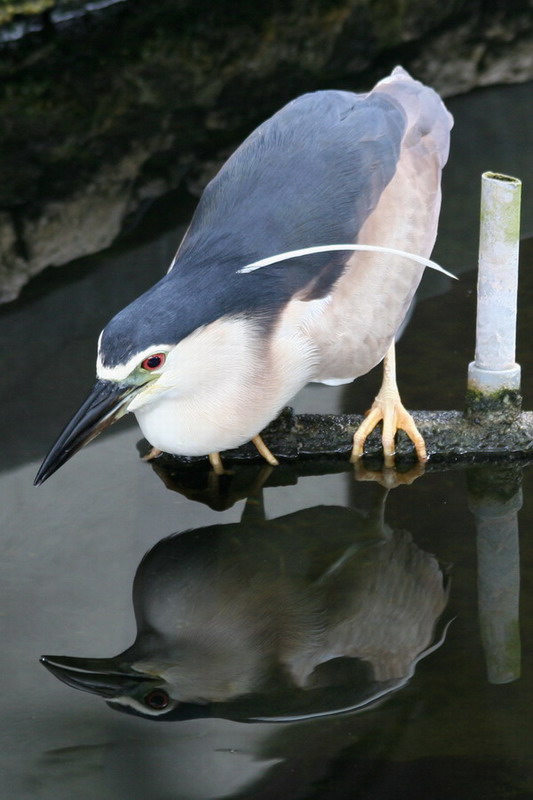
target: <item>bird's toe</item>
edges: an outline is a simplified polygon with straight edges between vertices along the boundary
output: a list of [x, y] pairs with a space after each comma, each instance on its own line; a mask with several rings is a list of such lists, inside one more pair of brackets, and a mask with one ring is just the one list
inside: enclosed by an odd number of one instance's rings
[[355, 432], [353, 438], [353, 442], [352, 451], [350, 459], [351, 463], [356, 464], [363, 455], [365, 443], [367, 438], [383, 417], [380, 407], [376, 400], [371, 408], [366, 414], [364, 420]]
[[425, 442], [417, 427], [411, 414], [400, 404], [399, 408], [397, 410], [397, 421], [396, 425], [397, 429], [405, 431], [413, 443], [419, 462], [427, 462], [428, 458]]
[[266, 460], [269, 465], [274, 466], [278, 466], [279, 462], [267, 446], [260, 435], [257, 435], [251, 440], [255, 446], [262, 457]]
[[147, 462], [151, 461], [155, 459], [161, 455], [163, 451], [155, 447], [152, 447], [150, 451], [145, 455], [142, 458], [142, 460]]

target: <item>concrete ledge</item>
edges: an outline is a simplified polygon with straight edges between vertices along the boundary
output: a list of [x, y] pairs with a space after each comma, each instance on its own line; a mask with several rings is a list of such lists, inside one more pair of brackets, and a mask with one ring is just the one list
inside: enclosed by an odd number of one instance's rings
[[[414, 411], [413, 416], [426, 442], [431, 464], [456, 464], [490, 460], [507, 461], [533, 457], [533, 412], [522, 412], [512, 421], [502, 421], [500, 414], [481, 411], [466, 418], [460, 411]], [[262, 434], [267, 445], [281, 462], [314, 459], [348, 460], [353, 433], [364, 417], [358, 415], [333, 415], [309, 414], [297, 415], [290, 409], [286, 409]], [[225, 464], [250, 463], [262, 463], [261, 458], [251, 443], [221, 454]], [[399, 466], [416, 461], [413, 445], [404, 432], [398, 432], [396, 462]], [[368, 437], [365, 452], [365, 459], [381, 460], [381, 426]], [[163, 455], [159, 462], [179, 465], [207, 462], [207, 458], [191, 458]]]

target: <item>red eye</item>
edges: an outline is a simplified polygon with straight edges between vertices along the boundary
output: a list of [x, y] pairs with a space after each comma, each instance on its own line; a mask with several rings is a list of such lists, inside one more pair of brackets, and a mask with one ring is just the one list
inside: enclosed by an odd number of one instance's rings
[[159, 368], [165, 363], [166, 357], [165, 353], [157, 353], [159, 354], [154, 354], [144, 359], [141, 366], [144, 370], [151, 371], [155, 370]]
[[169, 695], [165, 691], [161, 689], [156, 689], [151, 692], [145, 696], [144, 701], [146, 705], [153, 709], [157, 710], [161, 710], [165, 709], [168, 705], [170, 701]]

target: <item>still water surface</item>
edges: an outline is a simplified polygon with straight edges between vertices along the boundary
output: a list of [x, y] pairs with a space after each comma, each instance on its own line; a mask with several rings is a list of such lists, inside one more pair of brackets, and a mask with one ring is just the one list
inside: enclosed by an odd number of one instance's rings
[[[38, 490], [31, 486], [40, 459], [92, 383], [97, 334], [110, 315], [154, 282], [171, 259], [183, 228], [164, 224], [169, 205], [156, 205], [136, 234], [101, 256], [81, 261], [76, 270], [51, 272], [34, 282], [21, 300], [0, 311], [2, 435], [1, 513], [4, 553], [1, 566], [3, 649], [1, 757], [3, 799], [110, 798], [168, 800], [224, 798], [533, 798], [533, 542], [533, 473], [527, 468], [493, 467], [428, 471], [415, 481], [387, 492], [374, 482], [359, 480], [343, 464], [301, 470], [289, 465], [272, 472], [260, 491], [259, 467], [239, 471], [217, 500], [213, 485], [201, 497], [167, 482], [138, 457], [139, 429], [126, 419], [89, 446]], [[526, 181], [524, 233], [533, 232], [530, 191], [533, 180], [531, 148], [532, 85], [481, 92], [449, 103], [457, 119], [437, 257], [446, 267], [461, 273], [461, 281], [449, 288], [438, 278], [427, 282], [399, 348], [400, 385], [408, 407], [461, 408], [467, 364], [473, 353], [475, 258], [479, 173], [485, 169], [506, 171]], [[100, 697], [65, 686], [38, 663], [41, 653], [107, 659], [123, 654], [120, 660], [97, 665], [100, 676], [142, 661], [145, 670], [170, 669], [172, 701], [159, 720], [121, 713]], [[347, 391], [313, 387], [297, 399], [297, 410], [364, 410], [380, 378], [370, 374]], [[531, 318], [533, 247], [524, 242], [518, 344], [524, 375], [525, 408], [533, 407]], [[139, 712], [152, 684], [133, 687], [130, 680], [128, 705]]]

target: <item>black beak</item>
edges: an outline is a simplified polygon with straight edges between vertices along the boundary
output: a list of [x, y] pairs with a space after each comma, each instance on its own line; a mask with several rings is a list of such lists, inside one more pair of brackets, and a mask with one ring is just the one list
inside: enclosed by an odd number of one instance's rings
[[102, 380], [98, 380], [90, 394], [60, 435], [44, 460], [35, 478], [34, 485], [40, 485], [80, 449], [125, 413], [124, 408], [130, 397], [139, 387]]
[[122, 666], [114, 658], [104, 659], [78, 658], [63, 656], [41, 656], [40, 661], [53, 675], [66, 684], [74, 688], [99, 695], [105, 698], [111, 698], [130, 692], [142, 682], [153, 682], [153, 677], [145, 676]]

